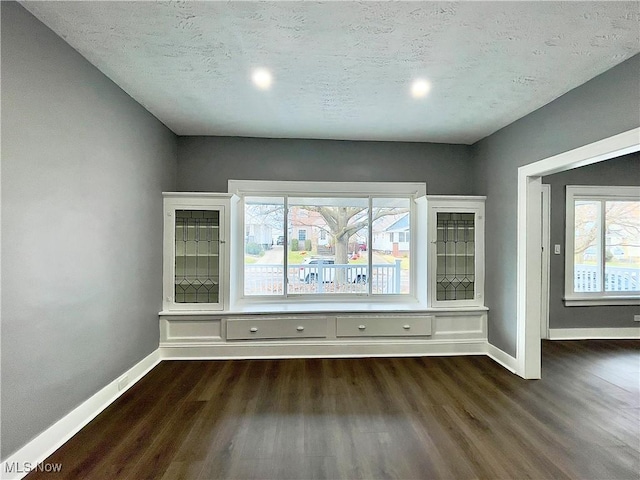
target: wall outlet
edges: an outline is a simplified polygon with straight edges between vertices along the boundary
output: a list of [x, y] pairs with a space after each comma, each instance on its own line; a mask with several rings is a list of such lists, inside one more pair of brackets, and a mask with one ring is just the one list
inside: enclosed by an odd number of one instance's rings
[[640, 322], [640, 315], [634, 315], [634, 321], [636, 322]]
[[118, 390], [120, 391], [124, 389], [128, 384], [129, 383], [129, 379], [128, 375], [125, 375], [118, 379], [117, 385], [118, 383]]

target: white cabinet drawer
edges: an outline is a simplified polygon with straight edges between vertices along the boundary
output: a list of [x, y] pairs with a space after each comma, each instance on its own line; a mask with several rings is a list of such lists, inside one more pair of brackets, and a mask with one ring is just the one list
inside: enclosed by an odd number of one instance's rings
[[337, 337], [360, 337], [383, 336], [427, 336], [431, 335], [432, 323], [432, 316], [410, 316], [405, 317], [393, 316], [381, 316], [377, 317], [357, 316], [343, 316], [337, 318]]
[[325, 338], [327, 335], [327, 322], [326, 318], [315, 318], [311, 319], [295, 318], [261, 318], [251, 319], [245, 318], [243, 319], [231, 319], [227, 320], [227, 332], [226, 339], [231, 340], [264, 339], [293, 338]]

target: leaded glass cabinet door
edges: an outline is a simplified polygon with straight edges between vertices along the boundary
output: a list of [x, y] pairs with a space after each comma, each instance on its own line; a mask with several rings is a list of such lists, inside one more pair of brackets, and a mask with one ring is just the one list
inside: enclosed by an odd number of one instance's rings
[[201, 303], [210, 304], [219, 304], [220, 270], [220, 210], [175, 210], [175, 220], [174, 297], [174, 303], [197, 304]]
[[436, 212], [436, 227], [437, 231], [436, 248], [436, 300], [440, 301], [451, 300], [469, 300], [475, 298], [475, 213]]
[[216, 198], [192, 198], [188, 193], [183, 196], [173, 196], [165, 197], [165, 249], [164, 310], [222, 310], [224, 305], [225, 269], [225, 211], [226, 201]]
[[477, 306], [483, 304], [484, 252], [484, 203], [476, 200], [440, 200], [430, 207], [429, 229], [431, 241], [430, 256], [430, 297], [432, 306]]

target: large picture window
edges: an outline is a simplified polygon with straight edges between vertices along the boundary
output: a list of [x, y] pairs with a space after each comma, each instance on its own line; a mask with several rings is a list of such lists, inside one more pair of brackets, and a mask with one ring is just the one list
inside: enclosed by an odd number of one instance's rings
[[[247, 192], [240, 195], [243, 213], [244, 230], [243, 290], [245, 298], [267, 297], [336, 296], [357, 296], [412, 295], [412, 220], [415, 195], [415, 184], [406, 184], [414, 188], [405, 188], [406, 192], [380, 193], [377, 183], [368, 190], [366, 183], [352, 188], [350, 192], [325, 191], [336, 185], [308, 182], [305, 192], [284, 191], [276, 196], [270, 184], [262, 191]], [[286, 182], [275, 182], [279, 188]]]
[[640, 296], [640, 190], [635, 187], [615, 187], [567, 186], [566, 236], [567, 246], [566, 252], [565, 297], [567, 305], [608, 304], [636, 302]]

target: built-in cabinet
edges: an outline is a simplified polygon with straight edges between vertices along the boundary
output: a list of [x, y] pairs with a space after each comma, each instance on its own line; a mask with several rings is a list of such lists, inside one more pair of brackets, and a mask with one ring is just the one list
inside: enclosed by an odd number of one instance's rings
[[160, 320], [160, 344], [164, 358], [247, 358], [316, 356], [323, 357], [430, 355], [453, 355], [482, 354], [487, 352], [487, 312], [484, 308], [415, 312], [352, 312], [262, 313], [257, 314], [237, 313], [165, 313]]
[[428, 197], [427, 204], [428, 215], [427, 226], [429, 240], [428, 271], [429, 304], [433, 307], [441, 307], [482, 306], [484, 302], [484, 197]]
[[428, 294], [401, 302], [391, 299], [385, 302], [357, 299], [351, 301], [310, 303], [300, 302], [239, 305], [231, 303], [230, 286], [238, 287], [238, 270], [231, 272], [230, 253], [242, 255], [233, 244], [243, 245], [243, 238], [229, 238], [244, 234], [239, 221], [242, 213], [232, 211], [237, 202], [228, 194], [165, 193], [164, 198], [164, 298], [160, 321], [161, 347], [177, 358], [233, 356], [376, 355], [483, 353], [486, 346], [487, 309], [483, 306], [484, 286], [484, 199], [480, 197], [427, 196], [420, 204], [421, 226], [411, 248], [420, 251], [422, 260], [413, 265], [421, 272], [416, 283], [417, 289], [428, 289]]
[[164, 224], [164, 252], [163, 311], [210, 310], [223, 310], [225, 306], [225, 290], [228, 286], [227, 273], [227, 250], [226, 246], [228, 227], [229, 195], [165, 193], [163, 202], [165, 219]]

